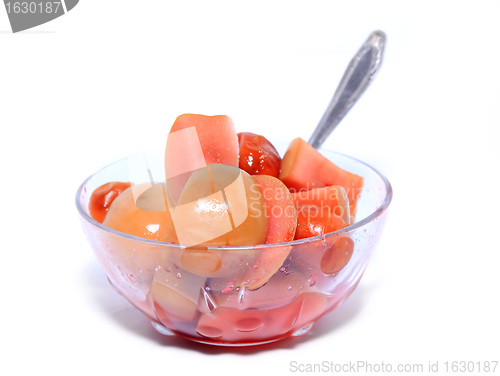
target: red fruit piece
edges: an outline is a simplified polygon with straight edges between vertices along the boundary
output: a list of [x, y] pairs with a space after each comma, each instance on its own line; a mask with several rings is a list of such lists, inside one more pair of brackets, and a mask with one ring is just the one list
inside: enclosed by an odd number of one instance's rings
[[351, 217], [354, 217], [356, 212], [356, 202], [363, 186], [363, 177], [357, 175], [343, 169], [333, 163], [312, 146], [300, 138], [296, 138], [291, 143], [282, 161], [280, 178], [290, 190], [309, 190], [313, 188], [335, 185], [343, 186], [346, 191], [350, 204]]
[[352, 239], [346, 236], [344, 237], [340, 237], [330, 248], [326, 250], [322, 257], [320, 264], [321, 269], [324, 274], [329, 275], [333, 275], [339, 272], [347, 265], [351, 258], [354, 250], [354, 243]]
[[350, 205], [345, 189], [340, 186], [327, 186], [329, 187], [316, 188], [308, 190], [303, 190], [292, 192], [292, 197], [297, 208], [301, 206], [312, 205], [317, 206], [321, 212], [328, 210], [329, 214], [341, 218], [345, 224], [351, 224]]
[[247, 172], [251, 175], [269, 175], [277, 178], [279, 175], [281, 167], [281, 157], [270, 141], [263, 136], [248, 132], [238, 133], [239, 149], [239, 167]]
[[340, 217], [333, 215], [329, 208], [325, 207], [321, 207], [314, 205], [303, 205], [298, 207], [297, 228], [295, 235], [295, 240], [317, 236], [338, 230], [348, 225]]
[[297, 208], [297, 230], [295, 236], [295, 240], [324, 234], [338, 230], [349, 225], [351, 221], [349, 201], [345, 189], [340, 186], [328, 186], [330, 187], [315, 188], [307, 191], [303, 190], [292, 193], [293, 200]]
[[102, 185], [95, 190], [94, 190], [91, 196], [89, 204], [89, 211], [92, 218], [98, 222], [102, 223], [108, 211], [111, 204], [123, 191], [131, 186], [131, 183], [127, 182], [112, 182]]

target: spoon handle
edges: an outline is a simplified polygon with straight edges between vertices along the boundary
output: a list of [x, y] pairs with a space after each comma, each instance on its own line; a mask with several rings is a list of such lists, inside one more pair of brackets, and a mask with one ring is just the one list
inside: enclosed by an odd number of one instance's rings
[[338, 87], [323, 116], [312, 135], [309, 142], [314, 148], [319, 148], [363, 93], [373, 79], [377, 71], [381, 64], [386, 37], [382, 31], [374, 31], [368, 38], [350, 62]]

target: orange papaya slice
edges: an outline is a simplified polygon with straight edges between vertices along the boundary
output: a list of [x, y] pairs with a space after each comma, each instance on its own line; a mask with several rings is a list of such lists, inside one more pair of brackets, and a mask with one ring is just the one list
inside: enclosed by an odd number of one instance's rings
[[312, 205], [321, 209], [321, 211], [328, 211], [329, 215], [340, 218], [345, 224], [351, 224], [350, 205], [345, 189], [341, 186], [329, 186], [327, 187], [316, 188], [309, 190], [303, 190], [292, 192], [292, 198], [296, 207], [308, 206]]
[[281, 167], [280, 180], [292, 191], [309, 190], [315, 188], [336, 185], [342, 186], [345, 190], [349, 199], [351, 216], [354, 217], [356, 212], [356, 206], [358, 198], [363, 186], [363, 177], [350, 172], [341, 168], [325, 157], [317, 150], [301, 138], [296, 138], [291, 143], [283, 158]]

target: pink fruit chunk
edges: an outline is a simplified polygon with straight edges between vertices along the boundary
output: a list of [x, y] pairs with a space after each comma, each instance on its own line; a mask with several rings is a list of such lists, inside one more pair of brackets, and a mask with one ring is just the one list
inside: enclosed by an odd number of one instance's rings
[[349, 264], [354, 253], [355, 247], [354, 241], [346, 234], [338, 234], [322, 241], [320, 240], [303, 245], [294, 249], [294, 262], [299, 268], [326, 276], [334, 276], [342, 272]]
[[171, 323], [177, 321], [190, 321], [194, 319], [197, 313], [197, 308], [200, 292], [205, 284], [206, 278], [188, 272], [162, 268], [158, 268], [155, 273], [154, 277], [148, 297], [152, 302], [156, 313], [160, 321], [164, 321], [166, 326]]
[[179, 198], [177, 205], [170, 207], [177, 238], [177, 242], [186, 247], [201, 246], [227, 246], [263, 244], [267, 236], [268, 226], [265, 203], [259, 185], [255, 183], [253, 178], [244, 171], [234, 166], [219, 164], [210, 164], [205, 168], [196, 170], [188, 180]]
[[[192, 127], [195, 127], [199, 140], [201, 144], [206, 163], [215, 163], [228, 164], [238, 166], [239, 154], [238, 139], [234, 124], [231, 118], [225, 115], [210, 116], [194, 114], [183, 114], [176, 119], [171, 129], [171, 133]], [[185, 149], [184, 154], [190, 152]]]
[[[253, 179], [260, 187], [266, 204], [268, 220], [268, 230], [265, 242], [267, 244], [281, 243], [293, 240], [297, 225], [297, 212], [291, 194], [285, 185], [278, 179], [274, 177], [266, 175], [254, 175]], [[263, 285], [276, 273], [287, 257], [291, 249], [291, 246], [278, 246], [267, 248], [262, 250], [254, 266], [247, 271], [243, 279], [248, 283], [247, 287], [251, 289], [256, 289]]]
[[165, 200], [165, 185], [160, 183], [152, 186], [146, 182], [145, 184], [133, 185], [122, 192], [112, 203], [103, 222], [105, 226], [130, 235], [160, 241], [167, 241], [172, 235], [173, 230], [172, 219]]
[[239, 163], [239, 148], [237, 136], [233, 121], [226, 115], [209, 116], [192, 114], [184, 114], [177, 117], [170, 131], [165, 152], [165, 170], [169, 197], [175, 205], [182, 190], [193, 171], [213, 163], [232, 165], [238, 167]]

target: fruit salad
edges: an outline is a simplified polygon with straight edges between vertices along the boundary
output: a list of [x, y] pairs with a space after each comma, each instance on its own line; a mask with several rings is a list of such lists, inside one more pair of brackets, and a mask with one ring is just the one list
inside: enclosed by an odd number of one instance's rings
[[90, 199], [89, 212], [94, 220], [118, 232], [171, 245], [176, 251], [157, 253], [139, 245], [129, 249], [118, 241], [108, 245], [120, 261], [119, 270], [128, 269], [126, 275], [133, 283], [135, 278], [142, 278], [147, 288], [137, 292], [140, 309], [161, 327], [203, 342], [238, 343], [265, 341], [305, 327], [314, 319], [335, 305], [338, 298], [321, 294], [321, 278], [311, 280], [312, 270], [323, 276], [335, 276], [347, 265], [353, 254], [354, 242], [349, 236], [341, 236], [326, 247], [320, 242], [300, 254], [293, 255], [295, 240], [317, 237], [345, 228], [355, 222], [357, 202], [363, 187], [363, 178], [336, 165], [301, 138], [293, 139], [282, 158], [272, 143], [262, 135], [246, 132], [238, 133], [231, 117], [184, 114], [177, 118], [171, 128], [166, 143], [164, 159], [165, 179], [160, 182], [146, 182], [109, 181], [93, 191]]

